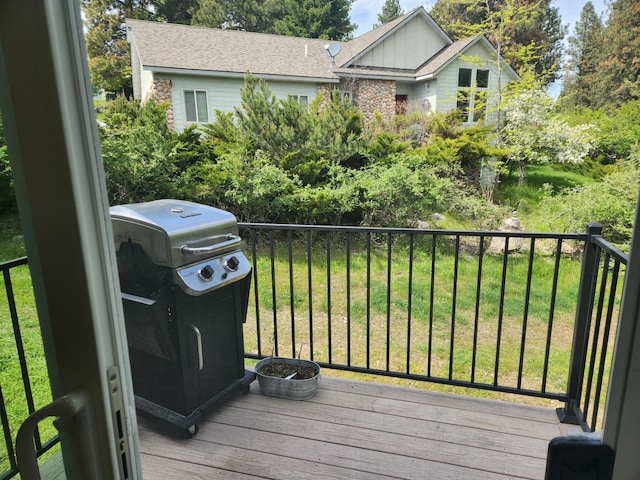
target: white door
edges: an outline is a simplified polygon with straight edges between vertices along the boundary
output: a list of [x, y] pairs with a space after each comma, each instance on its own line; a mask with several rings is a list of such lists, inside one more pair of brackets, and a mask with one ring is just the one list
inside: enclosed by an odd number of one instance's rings
[[22, 430], [27, 432], [19, 461], [23, 480], [38, 478], [38, 473], [29, 469], [29, 425], [43, 415], [60, 416], [62, 450], [67, 479], [141, 479], [137, 431], [123, 318], [107, 202], [82, 31], [79, 0], [1, 0], [0, 5], [0, 103], [34, 288], [50, 374], [54, 403], [30, 419]]

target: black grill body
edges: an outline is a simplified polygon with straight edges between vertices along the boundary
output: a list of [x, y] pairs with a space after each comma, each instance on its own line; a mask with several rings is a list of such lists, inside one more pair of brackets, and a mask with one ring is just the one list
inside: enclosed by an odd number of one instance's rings
[[[151, 202], [162, 212], [175, 210], [177, 214], [184, 214], [184, 223], [188, 223], [192, 239], [180, 238], [178, 247], [193, 249], [184, 255], [175, 256], [176, 245], [171, 245], [171, 233], [157, 226], [163, 224], [163, 220], [154, 220], [146, 203], [111, 208], [112, 220], [117, 248], [117, 258], [136, 404], [139, 414], [151, 419], [168, 433], [191, 437], [197, 432], [197, 423], [205, 413], [237, 391], [247, 392], [255, 373], [244, 370], [244, 350], [242, 325], [246, 318], [251, 276], [251, 267], [236, 243], [228, 239], [237, 237], [237, 231], [211, 232], [217, 228], [229, 229], [228, 216], [216, 226], [216, 217], [193, 214], [192, 210], [226, 214], [210, 207], [170, 200]], [[218, 250], [207, 245], [200, 254], [199, 243], [210, 242], [214, 237], [226, 246]], [[174, 260], [158, 261], [165, 253], [151, 250], [173, 251]], [[145, 211], [145, 220], [138, 216], [140, 209]]]

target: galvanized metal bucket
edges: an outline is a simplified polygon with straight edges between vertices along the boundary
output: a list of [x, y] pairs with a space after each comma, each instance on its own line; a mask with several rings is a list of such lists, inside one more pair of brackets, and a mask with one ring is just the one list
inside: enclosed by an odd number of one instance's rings
[[[315, 362], [307, 360], [300, 360], [292, 358], [269, 357], [262, 360], [255, 365], [255, 370], [262, 395], [297, 400], [305, 400], [311, 398], [316, 395], [318, 386], [320, 379], [320, 366]], [[282, 378], [266, 375], [260, 373], [261, 368], [272, 363], [276, 363], [295, 366], [303, 366], [311, 368], [315, 370], [317, 374], [311, 378], [306, 379]]]

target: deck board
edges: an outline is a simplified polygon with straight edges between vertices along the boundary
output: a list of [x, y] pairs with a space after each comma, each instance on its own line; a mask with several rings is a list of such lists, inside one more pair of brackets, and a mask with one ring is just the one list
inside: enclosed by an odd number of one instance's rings
[[317, 397], [301, 402], [261, 396], [255, 382], [248, 395], [234, 397], [201, 422], [199, 432], [194, 439], [175, 439], [158, 434], [145, 420], [140, 420], [140, 442], [145, 478], [162, 480], [179, 478], [248, 480], [257, 479], [298, 480], [311, 479], [467, 479], [543, 479], [548, 441], [568, 430], [559, 424], [553, 409], [432, 392], [409, 388], [323, 377]]

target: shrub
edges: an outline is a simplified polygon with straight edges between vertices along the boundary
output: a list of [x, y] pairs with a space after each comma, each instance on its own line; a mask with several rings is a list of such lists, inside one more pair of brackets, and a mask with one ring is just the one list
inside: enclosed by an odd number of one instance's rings
[[426, 165], [411, 165], [411, 161], [401, 156], [389, 165], [377, 163], [360, 172], [355, 178], [357, 186], [361, 193], [360, 198], [362, 214], [362, 223], [371, 226], [383, 226], [398, 227], [415, 226], [418, 220], [425, 218], [431, 213], [443, 208], [451, 199], [455, 193], [454, 182], [448, 178], [439, 176], [436, 168]]
[[121, 97], [113, 102], [102, 115], [103, 126], [99, 130], [109, 200], [111, 204], [140, 202], [160, 198], [172, 197], [174, 192], [173, 184], [176, 176], [176, 169], [171, 155], [172, 149], [171, 135], [166, 126], [165, 107], [150, 101], [141, 106], [136, 102]]
[[634, 215], [640, 183], [640, 170], [636, 161], [627, 161], [620, 164], [614, 173], [606, 175], [601, 181], [586, 185], [580, 188], [566, 189], [552, 197], [552, 187], [546, 186], [546, 195], [540, 206], [540, 211], [545, 213], [550, 230], [558, 231], [584, 232], [587, 224], [592, 221], [597, 221], [603, 225], [603, 236], [612, 242], [619, 244], [628, 244], [632, 234]]

